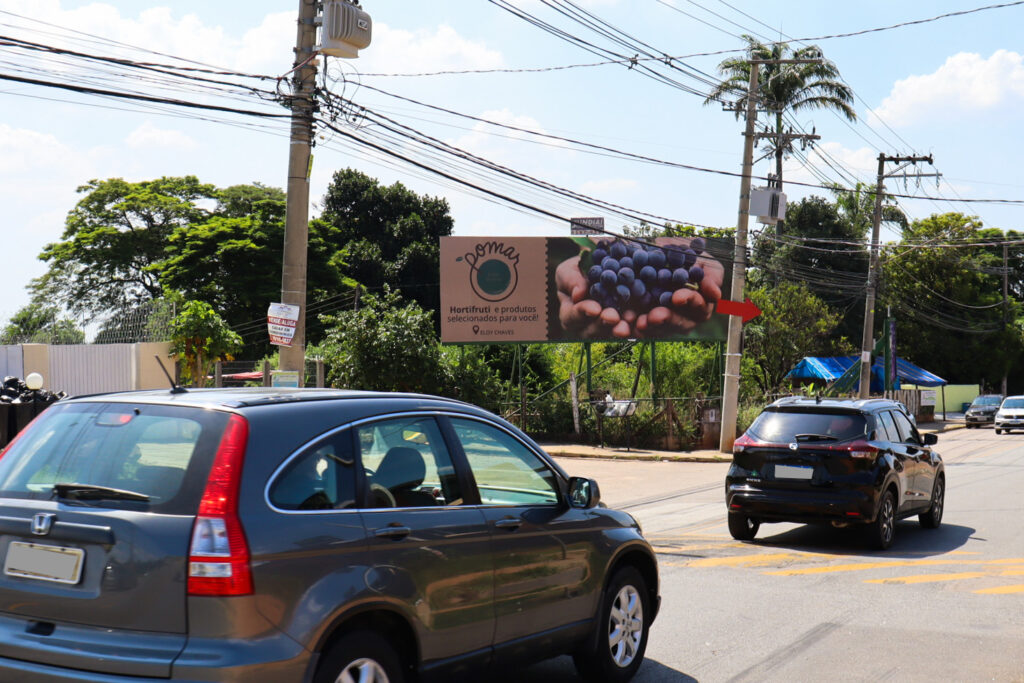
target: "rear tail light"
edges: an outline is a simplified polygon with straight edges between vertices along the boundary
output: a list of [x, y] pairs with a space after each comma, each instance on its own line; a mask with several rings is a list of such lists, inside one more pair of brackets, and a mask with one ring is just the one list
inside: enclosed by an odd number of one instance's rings
[[866, 442], [856, 442], [847, 446], [847, 450], [851, 458], [872, 459], [876, 458], [879, 452], [878, 448]]
[[746, 435], [744, 434], [735, 440], [733, 446], [733, 452], [734, 454], [743, 452], [747, 446], [751, 445], [755, 442]]
[[242, 465], [248, 438], [248, 422], [240, 415], [231, 415], [229, 419], [211, 469], [193, 528], [189, 554], [188, 593], [192, 595], [225, 596], [252, 594], [253, 590], [249, 548], [237, 512]]

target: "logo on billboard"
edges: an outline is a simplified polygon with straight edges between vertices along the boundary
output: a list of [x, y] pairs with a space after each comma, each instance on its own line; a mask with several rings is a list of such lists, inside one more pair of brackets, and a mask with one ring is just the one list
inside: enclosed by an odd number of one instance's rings
[[501, 242], [490, 241], [477, 244], [471, 252], [456, 260], [464, 260], [470, 267], [469, 279], [471, 287], [475, 294], [486, 301], [497, 302], [508, 298], [515, 290], [518, 283], [518, 265], [520, 256], [513, 246], [507, 246]]

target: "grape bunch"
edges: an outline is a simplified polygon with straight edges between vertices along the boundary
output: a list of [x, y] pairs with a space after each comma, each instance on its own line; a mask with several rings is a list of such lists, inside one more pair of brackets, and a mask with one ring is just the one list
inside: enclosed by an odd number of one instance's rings
[[589, 297], [601, 304], [602, 308], [612, 308], [622, 313], [630, 309], [638, 314], [645, 313], [658, 306], [671, 307], [673, 293], [683, 287], [697, 290], [704, 277], [703, 268], [697, 264], [698, 255], [706, 248], [704, 238], [694, 237], [688, 247], [676, 246], [661, 247], [617, 240], [598, 241], [590, 256], [588, 267], [584, 258], [580, 262], [589, 283]]

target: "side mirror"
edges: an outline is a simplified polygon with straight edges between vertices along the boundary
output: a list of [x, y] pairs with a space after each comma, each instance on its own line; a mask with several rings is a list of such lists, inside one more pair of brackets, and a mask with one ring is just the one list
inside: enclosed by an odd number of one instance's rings
[[933, 433], [926, 433], [922, 435], [924, 443], [924, 445], [934, 445], [938, 442], [938, 438], [937, 434]]
[[590, 509], [596, 507], [600, 501], [600, 493], [598, 483], [592, 479], [581, 477], [571, 477], [569, 483], [569, 490], [568, 495], [570, 506], [579, 509]]

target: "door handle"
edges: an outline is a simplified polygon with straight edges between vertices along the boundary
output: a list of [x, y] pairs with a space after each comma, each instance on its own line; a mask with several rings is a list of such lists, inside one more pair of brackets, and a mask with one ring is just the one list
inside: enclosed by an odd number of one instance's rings
[[411, 529], [409, 527], [398, 525], [397, 524], [374, 530], [374, 536], [378, 538], [389, 538], [397, 540], [406, 537], [411, 533]]
[[522, 520], [518, 518], [503, 518], [495, 522], [495, 528], [507, 529], [513, 531], [519, 528], [522, 524]]

